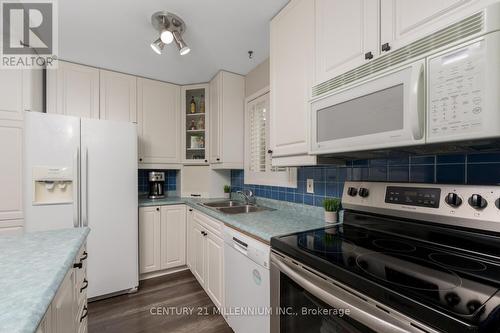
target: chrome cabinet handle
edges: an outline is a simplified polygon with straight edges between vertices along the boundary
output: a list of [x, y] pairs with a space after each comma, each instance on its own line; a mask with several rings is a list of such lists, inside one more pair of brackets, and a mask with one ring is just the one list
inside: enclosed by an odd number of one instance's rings
[[307, 291], [313, 295], [334, 308], [350, 309], [349, 317], [378, 332], [403, 333], [411, 332], [411, 325], [405, 326], [401, 323], [382, 310], [368, 304], [340, 288], [299, 267], [293, 267], [272, 255], [272, 261], [279, 269], [282, 272]]

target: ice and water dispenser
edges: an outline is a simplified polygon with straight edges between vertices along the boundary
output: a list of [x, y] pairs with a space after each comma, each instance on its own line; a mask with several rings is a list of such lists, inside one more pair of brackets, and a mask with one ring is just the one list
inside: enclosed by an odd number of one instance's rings
[[73, 188], [76, 184], [73, 184], [73, 175], [72, 168], [66, 167], [46, 167], [38, 166], [33, 168], [33, 204], [36, 205], [59, 204], [64, 204], [73, 203]]

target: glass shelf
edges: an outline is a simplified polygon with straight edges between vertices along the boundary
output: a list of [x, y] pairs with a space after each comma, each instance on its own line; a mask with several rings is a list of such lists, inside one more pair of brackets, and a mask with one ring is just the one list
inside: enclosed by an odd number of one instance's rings
[[207, 92], [205, 88], [199, 86], [186, 90], [184, 95], [185, 101], [185, 108], [184, 112], [185, 116], [185, 159], [189, 161], [203, 161], [207, 159], [206, 146], [206, 136], [207, 138], [206, 126], [205, 97], [207, 96]]

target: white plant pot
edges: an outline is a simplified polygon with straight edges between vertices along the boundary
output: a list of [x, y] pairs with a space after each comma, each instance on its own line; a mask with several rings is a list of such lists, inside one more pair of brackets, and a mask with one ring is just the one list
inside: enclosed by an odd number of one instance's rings
[[328, 223], [338, 223], [338, 212], [333, 212], [325, 211], [325, 222]]
[[224, 198], [229, 199], [230, 197], [230, 193], [224, 193]]

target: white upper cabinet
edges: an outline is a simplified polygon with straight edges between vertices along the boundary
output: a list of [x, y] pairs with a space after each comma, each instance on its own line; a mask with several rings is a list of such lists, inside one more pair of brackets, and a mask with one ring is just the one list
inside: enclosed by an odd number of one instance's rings
[[[315, 0], [316, 43], [315, 50], [315, 83], [319, 84], [363, 64], [379, 54], [379, 0]], [[296, 43], [299, 39], [301, 48], [304, 38], [294, 38], [290, 42]], [[300, 22], [308, 22], [301, 18]], [[415, 0], [416, 4], [421, 2]]]
[[180, 138], [180, 87], [176, 85], [148, 79], [138, 78], [137, 81], [139, 147], [139, 162], [143, 168], [150, 164], [154, 167], [159, 164], [180, 164], [180, 152], [181, 145]]
[[244, 152], [244, 106], [245, 84], [244, 77], [240, 75], [221, 71], [214, 78], [210, 83], [210, 143], [210, 162], [213, 168], [220, 169], [243, 168]]
[[133, 122], [137, 122], [137, 79], [135, 76], [104, 70], [100, 70], [100, 119]]
[[[0, 152], [1, 156], [0, 161], [0, 220], [11, 220], [23, 218], [22, 194], [22, 178], [23, 144], [23, 133], [22, 122], [7, 120], [0, 120]], [[22, 224], [20, 220], [18, 224]], [[4, 224], [0, 223], [0, 227]], [[8, 226], [12, 226], [10, 223]]]
[[75, 116], [83, 118], [90, 118], [99, 119], [99, 69], [91, 67], [70, 63], [62, 61], [58, 61], [58, 69], [47, 70], [47, 113], [54, 113]]
[[381, 46], [387, 43], [391, 51], [406, 45], [416, 40], [439, 30], [454, 22], [462, 14], [461, 12], [465, 7], [478, 0], [421, 0], [417, 1], [411, 0], [381, 0]]
[[0, 104], [0, 119], [22, 120], [23, 116], [23, 70], [9, 69], [0, 70], [0, 89], [1, 93]]
[[[270, 96], [271, 100], [270, 109], [270, 140], [273, 159], [282, 156], [298, 155], [307, 154], [308, 150], [308, 141], [307, 136], [309, 124], [308, 117], [309, 99], [313, 67], [314, 43], [312, 36], [314, 36], [314, 1], [306, 0], [295, 0], [290, 3], [271, 21], [270, 54]], [[300, 46], [296, 43], [300, 40]]]

